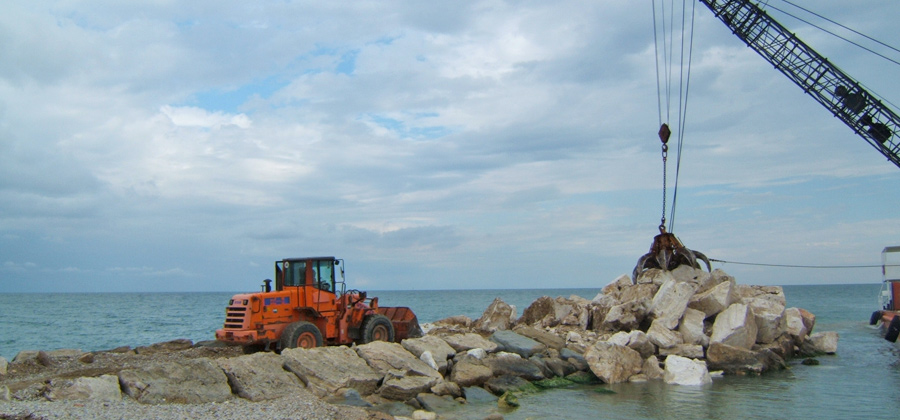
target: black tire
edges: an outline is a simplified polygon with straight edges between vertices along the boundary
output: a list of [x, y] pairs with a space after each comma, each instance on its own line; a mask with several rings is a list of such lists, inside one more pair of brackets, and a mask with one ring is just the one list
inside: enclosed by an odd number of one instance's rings
[[361, 327], [362, 335], [360, 342], [362, 344], [370, 343], [374, 341], [380, 341], [393, 342], [395, 336], [393, 326], [391, 322], [385, 315], [378, 314], [368, 316], [364, 319]]
[[873, 325], [877, 324], [878, 321], [881, 320], [883, 314], [882, 311], [874, 311], [871, 316], [870, 319], [869, 325]]
[[308, 348], [321, 347], [323, 344], [323, 338], [319, 329], [312, 323], [305, 321], [299, 321], [291, 324], [284, 329], [281, 336], [279, 344], [281, 349], [298, 348]]
[[900, 315], [895, 315], [892, 319], [888, 327], [884, 337], [887, 341], [891, 342], [895, 342], [900, 334]]

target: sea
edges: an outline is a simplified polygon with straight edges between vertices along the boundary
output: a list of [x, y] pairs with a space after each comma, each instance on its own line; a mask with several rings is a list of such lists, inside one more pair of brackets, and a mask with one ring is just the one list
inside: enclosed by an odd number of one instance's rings
[[[801, 365], [799, 358], [791, 361], [789, 369], [760, 375], [717, 377], [710, 386], [665, 385], [662, 381], [608, 385], [581, 386], [523, 395], [519, 397], [520, 408], [501, 412], [505, 419], [790, 419], [805, 418], [828, 419], [868, 419], [897, 417], [900, 412], [900, 346], [885, 341], [875, 327], [869, 325], [870, 314], [876, 309], [880, 284], [783, 286], [788, 306], [805, 308], [817, 316], [814, 332], [835, 331], [840, 335], [837, 355], [818, 356], [819, 365]], [[74, 348], [86, 351], [106, 350], [122, 346], [136, 347], [184, 337], [195, 342], [214, 339], [214, 332], [223, 322], [225, 305], [233, 293], [0, 294], [0, 356], [11, 361], [20, 350]], [[591, 299], [599, 293], [598, 289], [459, 290], [370, 291], [370, 296], [378, 296], [381, 306], [411, 306], [421, 322], [431, 322], [454, 315], [466, 315], [475, 320], [496, 297], [516, 307], [519, 314], [540, 296], [579, 296]], [[470, 406], [448, 418], [481, 418], [498, 408]]]

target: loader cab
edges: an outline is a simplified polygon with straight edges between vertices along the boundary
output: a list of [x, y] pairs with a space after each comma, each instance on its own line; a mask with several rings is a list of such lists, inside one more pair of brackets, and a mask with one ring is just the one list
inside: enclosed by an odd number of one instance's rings
[[[310, 286], [321, 291], [342, 294], [345, 288], [342, 260], [334, 257], [309, 257], [307, 258], [290, 258], [275, 262], [276, 279], [275, 286], [275, 291], [281, 291], [288, 287], [301, 287]], [[335, 275], [340, 272], [340, 279]]]

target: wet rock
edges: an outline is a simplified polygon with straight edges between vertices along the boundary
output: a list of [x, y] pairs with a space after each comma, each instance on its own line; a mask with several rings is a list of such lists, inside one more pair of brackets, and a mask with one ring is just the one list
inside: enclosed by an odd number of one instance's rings
[[514, 393], [508, 392], [504, 392], [498, 400], [498, 407], [505, 408], [515, 408], [520, 406], [518, 399]]
[[371, 367], [351, 348], [344, 346], [333, 346], [308, 349], [295, 348], [282, 351], [285, 367], [303, 381], [312, 392], [318, 395], [330, 395], [343, 388], [351, 388], [357, 390], [361, 395], [366, 396], [375, 392], [384, 375], [379, 373]]
[[467, 387], [463, 388], [463, 393], [468, 404], [472, 404], [481, 403], [494, 403], [497, 401], [498, 397], [481, 387], [474, 386], [476, 387]]
[[839, 333], [830, 331], [828, 332], [821, 332], [810, 335], [801, 347], [801, 352], [805, 355], [832, 354], [836, 353], [839, 339]]
[[754, 351], [718, 342], [712, 342], [706, 352], [706, 359], [710, 369], [717, 370], [721, 370], [729, 374], [762, 373], [771, 370], [777, 370], [785, 368], [784, 360], [770, 350], [766, 349], [759, 351]]
[[372, 404], [364, 400], [358, 391], [352, 388], [341, 388], [332, 395], [325, 398], [323, 400], [331, 404], [352, 406], [368, 408], [373, 406]]
[[473, 328], [479, 331], [490, 332], [509, 329], [516, 319], [516, 308], [506, 303], [501, 299], [498, 296], [485, 310], [480, 318], [473, 323]]
[[493, 375], [497, 376], [502, 375], [511, 375], [521, 377], [530, 381], [544, 379], [545, 375], [539, 366], [515, 353], [510, 353], [500, 352], [484, 360], [485, 365], [491, 368]]
[[733, 346], [746, 349], [750, 349], [756, 341], [757, 329], [752, 313], [747, 305], [739, 303], [735, 303], [730, 306], [724, 311], [718, 314], [713, 325], [713, 330], [710, 339], [711, 342], [719, 342]]
[[619, 383], [627, 381], [630, 376], [640, 373], [643, 364], [643, 360], [638, 352], [630, 348], [615, 344], [604, 342], [598, 342], [589, 348], [584, 357], [593, 373], [605, 383]]
[[386, 376], [389, 372], [398, 371], [416, 375], [427, 376], [437, 380], [443, 379], [442, 375], [437, 371], [420, 360], [411, 353], [404, 349], [400, 344], [381, 341], [374, 342], [362, 345], [356, 347], [356, 351], [363, 360], [377, 372]]
[[479, 360], [465, 358], [453, 366], [450, 376], [450, 380], [458, 384], [463, 387], [480, 386], [493, 376], [493, 372], [491, 368]]
[[465, 333], [463, 334], [456, 334], [443, 337], [444, 341], [453, 348], [456, 352], [464, 352], [473, 349], [481, 348], [490, 353], [498, 351], [499, 344], [486, 339], [479, 334], [471, 333]]
[[172, 403], [198, 403], [221, 402], [231, 397], [232, 393], [227, 378], [221, 368], [208, 358], [198, 358], [182, 360], [175, 362], [158, 364], [135, 369], [127, 369], [119, 372], [118, 376], [121, 388], [124, 393], [139, 402], [149, 404]]
[[498, 330], [491, 335], [490, 340], [497, 343], [501, 351], [515, 353], [525, 358], [529, 357], [533, 354], [538, 353], [546, 349], [547, 346], [532, 339], [519, 334], [513, 331], [507, 330]]
[[435, 369], [444, 374], [447, 370], [448, 360], [456, 355], [456, 351], [445, 341], [438, 337], [426, 335], [422, 337], [402, 340], [401, 345], [405, 349], [417, 357], [422, 357], [425, 352], [429, 352], [437, 366]]
[[120, 401], [122, 397], [118, 377], [114, 375], [103, 375], [99, 377], [82, 377], [71, 380], [56, 378], [50, 380], [45, 387], [42, 394], [49, 400], [53, 401], [64, 400], [81, 400], [104, 401], [109, 402]]
[[566, 343], [564, 339], [548, 331], [525, 325], [518, 325], [513, 330], [515, 333], [534, 340], [542, 344], [547, 347], [556, 349], [558, 350], [564, 347]]
[[532, 391], [537, 390], [537, 387], [532, 384], [528, 381], [520, 377], [512, 375], [500, 375], [492, 378], [486, 382], [483, 387], [495, 395], [502, 395], [509, 392]]
[[703, 385], [710, 384], [712, 380], [709, 374], [706, 363], [700, 360], [696, 360], [674, 355], [666, 357], [664, 379], [666, 383], [670, 384], [687, 385]]
[[218, 360], [219, 365], [225, 373], [234, 393], [242, 398], [257, 402], [275, 399], [296, 393], [303, 385], [300, 379], [293, 373], [286, 371], [283, 367], [286, 361], [285, 357], [274, 353], [260, 352], [243, 356]]
[[660, 365], [658, 358], [655, 356], [649, 356], [643, 361], [641, 373], [645, 375], [648, 380], [662, 379], [664, 377], [665, 371]]
[[440, 396], [428, 393], [420, 393], [415, 397], [424, 409], [433, 412], [445, 413], [453, 410], [459, 408], [460, 404], [453, 397], [447, 396]]
[[654, 318], [654, 322], [669, 330], [675, 329], [698, 285], [693, 283], [679, 281], [670, 276], [661, 286], [651, 301], [650, 312]]

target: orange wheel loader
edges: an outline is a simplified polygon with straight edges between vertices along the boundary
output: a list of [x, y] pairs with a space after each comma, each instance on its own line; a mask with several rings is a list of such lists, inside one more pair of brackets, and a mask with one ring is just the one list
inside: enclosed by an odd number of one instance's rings
[[[366, 292], [353, 289], [347, 291], [344, 279], [343, 260], [332, 257], [308, 257], [304, 258], [288, 258], [275, 262], [275, 284], [273, 289], [270, 279], [265, 280], [260, 293], [235, 294], [227, 306], [224, 327], [216, 331], [216, 340], [255, 349], [276, 350], [299, 347], [308, 348], [326, 345], [361, 344], [379, 340], [399, 342], [406, 338], [420, 337], [422, 332], [415, 314], [409, 307], [379, 307], [377, 297], [368, 298]], [[337, 267], [341, 279], [335, 277]]]

